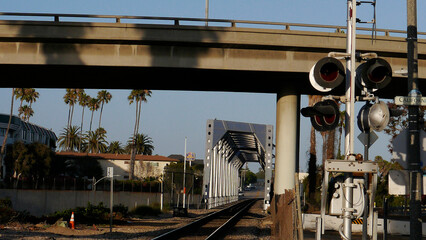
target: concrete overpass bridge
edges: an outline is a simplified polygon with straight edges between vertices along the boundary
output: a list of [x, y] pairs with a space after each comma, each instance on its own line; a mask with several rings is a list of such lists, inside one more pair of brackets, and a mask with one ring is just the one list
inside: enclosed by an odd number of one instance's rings
[[[301, 94], [311, 94], [316, 92], [308, 83], [308, 72], [315, 62], [332, 51], [345, 52], [346, 46], [346, 27], [305, 24], [227, 20], [213, 20], [182, 18], [65, 14], [0, 13], [0, 70], [9, 77], [0, 82], [0, 87], [26, 86], [30, 87], [129, 88], [220, 91], [236, 91], [276, 93], [278, 89], [292, 85]], [[357, 43], [357, 50], [361, 52], [375, 52], [389, 61], [394, 70], [406, 69], [406, 44], [404, 31], [377, 29], [378, 36], [372, 41], [370, 29], [358, 28]], [[406, 95], [406, 84], [402, 75], [394, 74], [394, 81], [390, 86], [382, 91], [382, 96]], [[426, 33], [419, 33], [419, 77], [422, 81], [426, 76]], [[424, 84], [420, 84], [421, 92], [426, 92]]]

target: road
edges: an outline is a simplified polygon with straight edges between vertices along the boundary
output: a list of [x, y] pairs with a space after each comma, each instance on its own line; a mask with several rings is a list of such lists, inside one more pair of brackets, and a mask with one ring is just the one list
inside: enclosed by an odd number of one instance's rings
[[260, 186], [256, 185], [256, 188], [252, 190], [248, 191], [244, 191], [244, 197], [247, 198], [263, 198], [264, 196], [264, 186], [262, 185]]

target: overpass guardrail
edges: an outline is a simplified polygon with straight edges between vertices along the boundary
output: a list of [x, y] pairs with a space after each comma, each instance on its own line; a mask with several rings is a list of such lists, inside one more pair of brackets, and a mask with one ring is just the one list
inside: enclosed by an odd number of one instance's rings
[[[311, 31], [344, 33], [347, 27], [345, 26], [326, 25], [314, 24], [275, 22], [263, 21], [238, 20], [220, 19], [191, 18], [179, 17], [165, 17], [143, 16], [109, 15], [75, 14], [38, 13], [0, 12], [0, 21], [37, 21], [62, 23], [66, 22], [93, 23], [105, 23], [128, 24], [149, 24], [160, 25], [189, 26], [219, 27], [240, 28], [253, 28], [291, 30], [298, 30], [300, 31], [307, 30]], [[376, 29], [361, 27], [357, 27], [357, 31], [362, 32], [373, 32], [379, 36], [402, 37], [406, 37], [406, 31], [402, 30], [384, 29], [376, 28]], [[422, 39], [426, 39], [426, 32], [418, 32], [418, 38]]]

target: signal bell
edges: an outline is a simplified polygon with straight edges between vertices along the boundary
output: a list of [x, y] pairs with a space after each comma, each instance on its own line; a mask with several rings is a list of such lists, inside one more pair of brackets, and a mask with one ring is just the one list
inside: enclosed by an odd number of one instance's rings
[[310, 117], [311, 123], [315, 130], [320, 131], [327, 131], [332, 130], [338, 126], [339, 120], [339, 114], [340, 116], [339, 108], [337, 104], [334, 100], [324, 100], [326, 101], [317, 102], [314, 106], [301, 109], [301, 114], [305, 117]]
[[364, 88], [368, 91], [375, 91], [382, 88], [386, 87], [391, 81], [392, 75], [392, 69], [390, 65], [386, 60], [379, 58], [373, 58], [362, 64], [357, 68], [356, 73], [356, 82], [359, 88]]
[[383, 130], [388, 125], [390, 117], [390, 112], [388, 106], [384, 102], [380, 101], [380, 102], [373, 104], [374, 105], [368, 103], [362, 107], [358, 115], [358, 125], [359, 129], [363, 132], [369, 132], [373, 130], [379, 132]]
[[345, 69], [343, 65], [340, 61], [335, 58], [331, 57], [326, 57], [321, 59], [312, 67], [310, 71], [309, 78], [311, 85], [317, 90], [323, 92], [329, 92], [334, 88], [338, 86], [344, 81], [345, 77]]

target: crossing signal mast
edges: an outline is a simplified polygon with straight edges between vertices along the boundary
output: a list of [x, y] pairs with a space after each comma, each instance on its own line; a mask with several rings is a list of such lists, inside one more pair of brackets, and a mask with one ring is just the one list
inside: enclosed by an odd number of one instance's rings
[[[301, 109], [301, 114], [305, 117], [309, 117], [314, 128], [318, 131], [330, 131], [338, 126], [340, 113], [338, 104], [338, 100], [345, 104], [345, 160], [329, 159], [324, 162], [324, 177], [322, 189], [321, 210], [321, 222], [324, 223], [329, 177], [329, 173], [336, 173], [341, 175], [341, 179], [334, 183], [334, 196], [330, 202], [330, 214], [342, 216], [343, 221], [339, 233], [343, 239], [351, 239], [352, 225], [352, 220], [360, 218], [368, 210], [364, 206], [368, 205], [366, 200], [370, 199], [368, 211], [368, 234], [371, 236], [376, 235], [373, 231], [373, 206], [377, 181], [377, 165], [374, 161], [364, 160], [361, 154], [354, 154], [354, 124], [355, 120], [354, 107], [356, 98], [355, 93], [355, 86], [361, 89], [361, 95], [356, 99], [367, 102], [358, 115], [358, 125], [362, 132], [369, 133], [373, 131], [382, 131], [389, 122], [390, 112], [387, 105], [374, 96], [374, 92], [387, 86], [392, 78], [392, 68], [386, 60], [377, 57], [376, 53], [367, 53], [359, 54], [355, 52], [356, 34], [356, 23], [373, 23], [373, 33], [375, 29], [375, 18], [370, 22], [362, 22], [356, 18], [356, 5], [368, 3], [374, 6], [374, 13], [376, 1], [363, 1], [347, 0], [347, 48], [346, 53], [330, 52], [328, 56], [319, 60], [312, 68], [309, 75], [311, 86], [323, 94], [337, 88], [345, 82], [345, 96], [326, 96], [319, 102], [314, 105]], [[363, 197], [362, 207], [353, 205], [354, 194]], [[342, 60], [346, 60], [346, 70], [343, 65]], [[321, 224], [322, 235], [324, 232], [324, 224]], [[355, 68], [356, 61], [360, 62], [359, 67]], [[368, 176], [362, 179], [363, 175]]]

